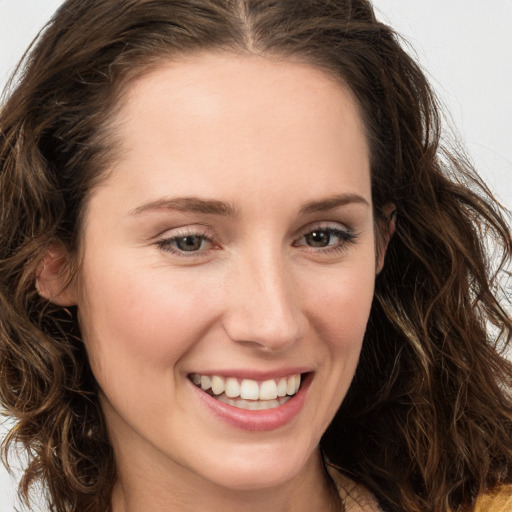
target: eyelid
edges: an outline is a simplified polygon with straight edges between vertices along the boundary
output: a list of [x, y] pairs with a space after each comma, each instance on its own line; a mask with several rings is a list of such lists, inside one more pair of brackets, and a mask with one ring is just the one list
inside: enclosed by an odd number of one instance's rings
[[305, 227], [301, 228], [297, 233], [295, 240], [299, 239], [311, 232], [317, 230], [324, 230], [337, 231], [342, 232], [348, 234], [355, 234], [355, 230], [351, 227], [346, 224], [340, 222], [334, 221], [320, 221], [309, 224]]
[[[304, 247], [310, 251], [317, 253], [339, 252], [341, 250], [346, 250], [348, 244], [356, 243], [358, 236], [354, 229], [340, 222], [327, 222], [325, 221], [312, 224], [301, 230], [293, 242], [293, 246]], [[326, 231], [336, 235], [343, 239], [338, 244], [321, 247], [315, 247], [304, 244], [298, 245], [298, 242], [307, 235], [315, 231], [315, 230]]]
[[209, 236], [213, 231], [210, 225], [203, 223], [192, 223], [190, 224], [186, 224], [174, 226], [166, 226], [159, 230], [157, 234], [153, 237], [154, 239], [165, 238], [173, 238], [177, 236], [198, 235], [202, 235]]
[[[358, 237], [354, 229], [341, 222], [333, 222], [323, 221], [310, 224], [299, 231], [297, 235], [292, 241], [292, 245], [317, 254], [327, 254], [331, 252], [339, 252], [347, 249], [347, 245], [355, 243]], [[166, 230], [153, 242], [163, 251], [182, 257], [203, 257], [208, 254], [213, 250], [220, 248], [210, 227], [203, 224], [194, 224]], [[330, 234], [338, 237], [339, 241], [332, 245], [316, 247], [311, 245], [299, 243], [303, 238], [316, 230], [329, 232]], [[179, 239], [188, 237], [190, 236], [196, 236], [207, 242], [209, 246], [195, 251], [185, 251], [173, 246], [173, 242]]]
[[[156, 238], [155, 244], [163, 251], [185, 257], [198, 257], [203, 255], [214, 248], [216, 243], [215, 238], [211, 232], [210, 227], [200, 224], [195, 225], [189, 225], [177, 228], [166, 230]], [[197, 251], [183, 251], [172, 246], [172, 242], [178, 239], [188, 237], [190, 236], [196, 236], [210, 243], [212, 247], [205, 249], [201, 249]]]

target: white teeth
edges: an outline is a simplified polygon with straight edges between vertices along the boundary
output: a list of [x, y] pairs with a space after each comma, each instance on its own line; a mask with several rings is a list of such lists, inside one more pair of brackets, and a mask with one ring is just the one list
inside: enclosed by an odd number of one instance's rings
[[295, 378], [289, 378], [287, 384], [287, 395], [294, 395], [296, 391], [296, 387]]
[[287, 382], [286, 378], [281, 378], [278, 383], [277, 388], [277, 393], [279, 397], [283, 397], [286, 396], [287, 392]]
[[301, 380], [301, 376], [302, 375], [298, 374], [296, 375], [295, 376], [295, 383], [296, 391], [294, 392], [298, 392], [299, 388], [300, 388]]
[[259, 393], [259, 400], [271, 400], [276, 399], [278, 395], [277, 390], [277, 385], [274, 380], [264, 381], [260, 386]]
[[240, 395], [240, 385], [237, 379], [233, 378], [228, 378], [226, 379], [225, 388], [225, 393], [228, 398], [232, 398], [239, 397]]
[[[240, 380], [232, 377], [227, 378], [217, 375], [212, 376], [196, 374], [192, 374], [191, 379], [196, 385], [205, 391], [211, 390], [210, 394], [224, 402], [240, 397], [241, 401], [246, 400], [256, 402], [249, 406], [255, 411], [261, 406], [257, 404], [262, 402], [265, 409], [280, 406], [283, 399], [295, 395], [299, 389], [301, 381], [301, 375], [297, 374], [277, 379], [270, 379], [260, 383], [251, 379], [244, 379]], [[276, 406], [273, 402], [277, 402]]]
[[241, 384], [240, 397], [244, 399], [253, 400], [258, 400], [259, 396], [259, 387], [257, 382], [253, 380], [248, 379], [244, 379]]
[[213, 376], [211, 379], [211, 384], [212, 390], [215, 395], [219, 395], [225, 392], [225, 383], [224, 378], [217, 376]]
[[301, 378], [300, 374], [298, 374], [294, 376], [289, 378], [287, 382], [287, 386], [286, 393], [288, 395], [295, 395], [298, 390], [300, 386]]
[[259, 401], [251, 400], [246, 400], [239, 398], [229, 398], [224, 394], [217, 397], [218, 400], [229, 405], [239, 408], [249, 410], [266, 410], [275, 408], [280, 406], [287, 402], [291, 397], [283, 397], [273, 400], [257, 400]]
[[211, 380], [209, 376], [204, 376], [203, 374], [200, 378], [200, 380], [201, 388], [206, 391], [207, 390], [211, 387]]

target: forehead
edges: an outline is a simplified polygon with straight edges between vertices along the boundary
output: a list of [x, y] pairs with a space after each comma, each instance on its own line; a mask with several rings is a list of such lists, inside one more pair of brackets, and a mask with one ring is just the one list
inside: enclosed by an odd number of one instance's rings
[[[226, 115], [233, 113], [249, 116], [252, 121], [264, 114], [275, 121], [277, 116], [294, 118], [294, 114], [303, 115], [300, 107], [313, 109], [320, 115], [332, 110], [333, 116], [345, 118], [352, 116], [360, 121], [357, 102], [348, 88], [330, 74], [320, 68], [301, 62], [234, 53], [206, 53], [174, 59], [164, 60], [128, 84], [122, 97], [120, 121], [140, 119], [148, 109], [158, 104], [172, 111], [187, 115], [190, 120], [198, 119], [202, 121], [217, 114]], [[276, 102], [280, 102], [280, 109], [275, 111]]]
[[123, 95], [112, 127], [122, 147], [116, 167], [118, 178], [136, 175], [134, 186], [139, 194], [156, 195], [158, 190], [172, 190], [177, 194], [209, 195], [214, 178], [215, 185], [232, 183], [235, 188], [241, 186], [240, 176], [264, 197], [273, 183], [288, 179], [288, 186], [311, 195], [326, 195], [325, 184], [316, 179], [320, 169], [339, 170], [337, 178], [344, 176], [356, 193], [366, 196], [370, 187], [368, 144], [356, 101], [348, 88], [318, 68], [303, 63], [246, 55], [208, 53], [164, 62], [129, 85]]

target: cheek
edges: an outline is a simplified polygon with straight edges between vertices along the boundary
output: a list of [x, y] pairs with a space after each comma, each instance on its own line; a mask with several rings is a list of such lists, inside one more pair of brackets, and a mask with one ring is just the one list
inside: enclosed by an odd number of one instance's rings
[[316, 293], [310, 297], [310, 318], [317, 331], [326, 342], [330, 350], [349, 355], [353, 353], [359, 353], [368, 320], [374, 293], [375, 268], [373, 259], [368, 258], [368, 261], [356, 266], [350, 266], [330, 275], [325, 276], [321, 283], [316, 287]]
[[133, 375], [162, 371], [171, 372], [176, 364], [201, 336], [213, 314], [211, 304], [202, 286], [180, 275], [169, 275], [169, 271], [164, 268], [150, 271], [142, 267], [121, 268], [118, 263], [115, 273], [105, 271], [109, 266], [105, 265], [85, 273], [83, 281], [87, 284], [79, 313], [82, 332], [94, 373], [120, 376], [129, 372]]
[[310, 287], [307, 306], [309, 321], [312, 330], [315, 334], [315, 352], [320, 362], [316, 378], [316, 382], [320, 391], [311, 415], [313, 423], [317, 424], [317, 432], [323, 433], [338, 410], [349, 388], [356, 370], [373, 298], [375, 274], [375, 261], [373, 257], [364, 258], [364, 253], [362, 258], [357, 258], [357, 265], [348, 260], [331, 273], [316, 279], [314, 287]]

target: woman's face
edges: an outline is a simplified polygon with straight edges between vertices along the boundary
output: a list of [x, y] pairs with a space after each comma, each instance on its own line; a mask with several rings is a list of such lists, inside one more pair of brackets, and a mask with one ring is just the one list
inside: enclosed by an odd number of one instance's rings
[[83, 268], [75, 292], [83, 338], [101, 391], [101, 398], [120, 471], [139, 471], [141, 479], [163, 474], [240, 490], [274, 487], [295, 478], [311, 466], [320, 439], [344, 397], [355, 372], [371, 304], [377, 267], [367, 142], [354, 99], [343, 87], [312, 66], [248, 56], [205, 54], [162, 65], [129, 87], [112, 128], [123, 148], [107, 180], [94, 190], [87, 207], [83, 246]]

